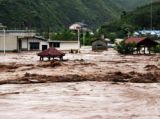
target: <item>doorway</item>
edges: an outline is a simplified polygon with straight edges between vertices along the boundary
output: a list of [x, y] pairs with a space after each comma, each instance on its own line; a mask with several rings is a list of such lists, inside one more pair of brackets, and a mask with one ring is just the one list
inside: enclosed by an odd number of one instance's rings
[[46, 50], [48, 48], [47, 45], [42, 45], [42, 51]]

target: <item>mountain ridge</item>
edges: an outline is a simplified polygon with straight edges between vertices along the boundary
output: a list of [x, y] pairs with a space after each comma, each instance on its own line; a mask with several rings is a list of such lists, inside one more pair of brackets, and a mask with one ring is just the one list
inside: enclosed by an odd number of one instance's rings
[[[34, 29], [32, 28], [39, 29], [43, 31], [49, 30], [47, 29], [50, 28], [50, 30], [57, 30], [64, 29], [70, 25], [71, 24], [78, 21], [82, 21], [88, 24], [90, 27], [95, 28], [98, 26], [102, 25], [104, 22], [108, 22], [113, 20], [114, 19], [118, 19], [121, 11], [126, 10], [128, 6], [132, 6], [133, 7], [128, 10], [131, 10], [137, 7], [136, 3], [142, 1], [140, 0], [133, 0], [137, 2], [128, 2], [130, 0], [63, 0], [63, 2], [59, 0], [7, 0], [0, 0], [0, 22], [1, 22], [8, 26], [8, 28], [13, 29], [23, 29], [26, 27], [30, 28], [28, 29]], [[148, 4], [147, 0], [143, 0], [142, 4]], [[130, 5], [133, 4], [134, 3], [134, 5]], [[126, 5], [123, 4], [125, 3]]]

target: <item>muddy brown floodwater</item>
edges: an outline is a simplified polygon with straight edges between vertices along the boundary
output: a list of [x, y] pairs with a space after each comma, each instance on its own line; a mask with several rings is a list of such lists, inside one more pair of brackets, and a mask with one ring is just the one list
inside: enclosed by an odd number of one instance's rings
[[129, 83], [125, 84], [121, 83], [119, 84], [115, 84], [104, 82], [79, 82], [75, 83], [62, 83], [36, 84], [14, 85], [4, 85], [0, 86], [0, 118], [3, 119], [159, 119], [160, 117], [160, 84], [134, 84]]
[[9, 53], [5, 56], [0, 53], [0, 119], [160, 119], [160, 54], [157, 54], [148, 56], [140, 55], [130, 55], [126, 56], [118, 54], [113, 50], [102, 52], [98, 52], [84, 51], [80, 54], [68, 54], [64, 57], [65, 61], [62, 62], [56, 61], [47, 62], [49, 61], [40, 62], [38, 57], [36, 56], [37, 52], [23, 52], [19, 54]]

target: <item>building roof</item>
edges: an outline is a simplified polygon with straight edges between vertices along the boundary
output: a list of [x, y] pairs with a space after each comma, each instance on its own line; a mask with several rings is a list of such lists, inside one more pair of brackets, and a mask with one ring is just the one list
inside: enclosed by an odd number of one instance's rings
[[158, 45], [159, 44], [155, 41], [149, 38], [145, 37], [131, 37], [129, 38], [124, 42], [128, 44], [129, 43], [135, 43], [137, 45], [152, 46]]
[[78, 22], [73, 24], [68, 28], [71, 30], [75, 30], [85, 28], [87, 28], [87, 24], [85, 24], [81, 22]]
[[39, 56], [46, 57], [44, 56], [51, 57], [57, 57], [64, 56], [66, 54], [61, 51], [54, 48], [50, 48], [48, 49], [43, 51], [39, 53], [38, 52], [38, 56]]
[[63, 43], [78, 43], [78, 40], [55, 40], [53, 41], [49, 41], [49, 43], [54, 43], [58, 42]]
[[125, 42], [126, 43], [134, 43], [138, 44], [139, 43], [146, 39], [145, 37], [132, 37], [128, 38]]
[[25, 36], [21, 37], [17, 37], [22, 40], [31, 39], [35, 39], [43, 41], [47, 41], [48, 40], [44, 38], [39, 36]]
[[92, 41], [92, 43], [102, 41], [100, 42], [108, 43], [108, 41], [103, 39], [96, 39]]

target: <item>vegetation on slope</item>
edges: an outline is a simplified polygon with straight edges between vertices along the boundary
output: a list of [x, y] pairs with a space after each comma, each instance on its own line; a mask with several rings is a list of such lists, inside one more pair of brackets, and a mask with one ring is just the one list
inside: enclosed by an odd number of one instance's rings
[[[62, 29], [76, 21], [84, 21], [93, 27], [99, 24], [101, 24], [105, 21], [109, 21], [114, 18], [115, 15], [112, 14], [112, 10], [110, 10], [110, 8], [106, 6], [103, 0], [74, 0], [63, 0], [63, 2], [59, 0], [1, 0], [0, 3], [0, 22], [4, 23], [6, 25], [10, 28], [23, 28], [27, 27], [32, 28], [48, 29], [48, 26], [52, 27], [50, 28], [56, 30], [60, 28]], [[115, 12], [113, 11], [113, 13], [117, 13]]]
[[[145, 5], [147, 6], [140, 7], [138, 8], [134, 11], [126, 13], [127, 12], [123, 12], [121, 16], [121, 19], [119, 20], [114, 21], [108, 24], [102, 26], [100, 30], [100, 33], [105, 34], [107, 36], [111, 35], [109, 34], [114, 34], [116, 38], [117, 37], [123, 38], [127, 36], [127, 35], [131, 35], [132, 32], [136, 30], [151, 29], [151, 5]], [[152, 10], [153, 16], [152, 22], [153, 24], [153, 29], [159, 29], [160, 27], [160, 21], [159, 23], [160, 15], [160, 2], [157, 2], [153, 3], [153, 12]]]
[[[79, 21], [83, 21], [93, 28], [103, 24], [104, 22], [108, 22], [113, 20], [119, 18], [119, 13], [122, 9], [127, 10], [129, 5], [129, 9], [134, 9], [137, 5], [137, 1], [139, 5], [141, 0], [131, 0], [133, 1], [127, 0], [62, 0], [64, 1], [58, 0], [0, 0], [0, 22], [1, 22], [8, 26], [9, 29], [23, 29], [27, 27], [31, 29], [35, 28], [36, 29], [46, 31], [50, 29], [50, 30], [54, 30], [63, 29], [67, 27], [74, 22]], [[144, 0], [141, 3], [145, 4], [148, 3], [147, 0]]]
[[[131, 11], [137, 8], [138, 7], [144, 6], [144, 5], [152, 3], [151, 2], [151, 0], [110, 0], [111, 1], [119, 8], [124, 11]], [[152, 2], [159, 1], [157, 0], [152, 0]], [[107, 0], [105, 0], [107, 1], [109, 0]]]

